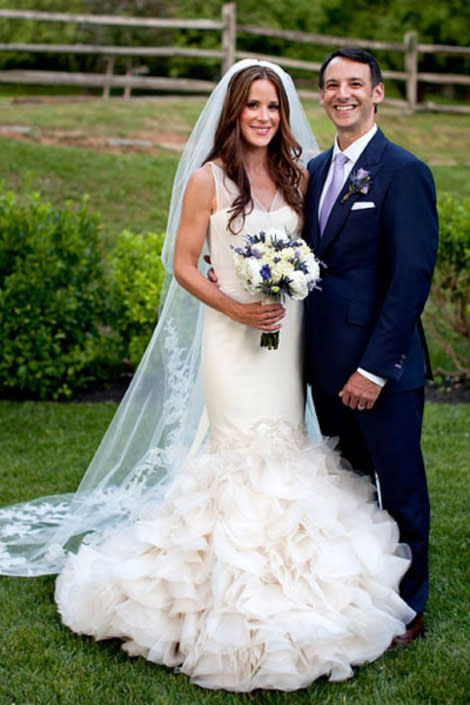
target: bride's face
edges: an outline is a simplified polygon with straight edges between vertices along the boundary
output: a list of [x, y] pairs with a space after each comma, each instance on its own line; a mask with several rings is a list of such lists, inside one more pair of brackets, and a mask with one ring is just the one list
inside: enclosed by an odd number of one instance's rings
[[279, 128], [280, 120], [280, 109], [279, 100], [275, 86], [268, 79], [257, 79], [251, 84], [247, 102], [239, 117], [241, 136], [246, 145], [253, 147], [266, 147], [271, 141]]

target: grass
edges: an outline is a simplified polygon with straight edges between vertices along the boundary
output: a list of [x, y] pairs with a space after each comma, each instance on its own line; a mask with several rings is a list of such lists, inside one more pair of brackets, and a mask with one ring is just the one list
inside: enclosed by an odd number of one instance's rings
[[30, 125], [36, 133], [42, 129], [55, 128], [67, 131], [86, 130], [87, 134], [117, 136], [125, 137], [133, 133], [145, 130], [170, 130], [175, 133], [188, 135], [204, 104], [204, 99], [192, 98], [187, 99], [155, 98], [124, 100], [119, 98], [108, 100], [92, 99], [81, 102], [36, 102], [32, 101], [16, 102], [0, 98], [2, 114], [1, 122], [5, 124]]
[[[358, 670], [353, 680], [340, 684], [319, 681], [307, 689], [293, 693], [259, 692], [238, 695], [217, 691], [205, 691], [189, 683], [187, 678], [139, 659], [129, 659], [121, 650], [117, 641], [99, 643], [73, 634], [61, 625], [53, 600], [54, 579], [50, 576], [32, 579], [0, 577], [1, 630], [0, 657], [0, 705], [168, 705], [283, 705], [288, 703], [321, 705], [465, 705], [470, 688], [470, 678], [467, 661], [470, 644], [468, 565], [468, 545], [466, 541], [467, 499], [466, 471], [470, 455], [469, 406], [428, 404], [425, 417], [424, 441], [433, 511], [431, 546], [431, 596], [427, 615], [428, 637], [404, 650], [386, 653], [381, 659]], [[9, 503], [47, 493], [64, 492], [76, 486], [116, 408], [114, 404], [15, 403], [2, 401], [0, 405], [0, 504]]]
[[0, 138], [0, 148], [2, 152], [2, 164], [0, 168], [0, 180], [4, 178], [6, 186], [20, 193], [30, 180], [34, 189], [41, 191], [44, 198], [59, 206], [66, 200], [78, 201], [87, 193], [91, 209], [100, 213], [105, 244], [110, 248], [121, 231], [128, 228], [136, 232], [163, 231], [165, 227], [172, 180], [177, 162], [177, 156], [166, 151], [159, 155], [158, 159], [138, 153], [115, 154], [107, 152], [51, 146]]
[[[100, 99], [90, 100], [80, 103], [14, 103], [7, 100], [0, 100], [2, 114], [1, 123], [31, 126], [33, 138], [48, 129], [58, 129], [68, 132], [82, 129], [90, 136], [101, 135], [127, 137], [144, 133], [169, 132], [182, 138], [188, 135], [204, 104], [204, 99], [194, 98], [190, 99], [164, 98], [142, 99], [128, 101], [117, 98], [106, 101]], [[462, 165], [468, 162], [470, 139], [468, 132], [469, 116], [452, 114], [417, 113], [413, 115], [383, 107], [378, 116], [378, 122], [389, 138], [415, 153], [425, 161], [440, 160], [453, 160]], [[313, 130], [322, 149], [330, 145], [334, 135], [334, 129], [317, 102], [304, 100], [304, 106]]]
[[[115, 153], [98, 149], [73, 147], [74, 140], [82, 136], [92, 144], [107, 137], [150, 139], [153, 143], [184, 142], [198, 116], [204, 101], [200, 99], [179, 99], [158, 98], [127, 101], [119, 99], [86, 101], [81, 103], [54, 102], [17, 104], [6, 100], [0, 101], [2, 125], [23, 125], [32, 127], [28, 141], [0, 138], [3, 159], [0, 165], [0, 179], [4, 179], [7, 185], [22, 190], [28, 174], [33, 174], [33, 185], [56, 204], [67, 198], [78, 200], [84, 192], [89, 194], [91, 206], [101, 214], [104, 234], [111, 245], [120, 230], [127, 228], [139, 231], [164, 229], [172, 180], [179, 155], [159, 146], [152, 151]], [[461, 115], [405, 114], [384, 109], [377, 120], [387, 135], [431, 164], [440, 191], [448, 191], [455, 196], [470, 196], [469, 162], [470, 144], [469, 118]], [[334, 130], [318, 103], [305, 102], [306, 111], [321, 148], [327, 147], [332, 141]], [[54, 135], [59, 144], [45, 144]]]

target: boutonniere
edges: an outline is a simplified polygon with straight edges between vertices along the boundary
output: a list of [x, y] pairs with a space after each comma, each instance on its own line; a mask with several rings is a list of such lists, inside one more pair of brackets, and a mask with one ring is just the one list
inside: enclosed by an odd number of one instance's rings
[[369, 192], [372, 185], [371, 177], [367, 170], [360, 168], [356, 173], [351, 175], [351, 181], [348, 192], [343, 196], [340, 202], [342, 204], [346, 202], [350, 196], [357, 194], [365, 195]]

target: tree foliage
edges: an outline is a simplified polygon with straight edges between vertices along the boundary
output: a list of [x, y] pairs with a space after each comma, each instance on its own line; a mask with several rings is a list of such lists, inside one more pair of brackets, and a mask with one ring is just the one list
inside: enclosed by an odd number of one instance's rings
[[128, 230], [122, 232], [111, 255], [105, 260], [103, 256], [98, 215], [89, 210], [86, 198], [77, 206], [68, 201], [60, 209], [43, 200], [38, 192], [26, 192], [21, 199], [13, 192], [0, 189], [0, 395], [18, 398], [55, 399], [69, 398], [91, 386], [116, 380], [122, 372], [134, 370], [142, 357], [158, 318], [158, 306], [164, 278], [164, 269], [160, 258], [164, 235], [155, 233], [135, 234]]
[[432, 286], [432, 300], [438, 314], [430, 323], [434, 339], [444, 348], [448, 356], [453, 361], [456, 371], [470, 375], [470, 199], [456, 199], [444, 193], [439, 199], [439, 212], [440, 232], [438, 258]]
[[150, 232], [145, 234], [135, 234], [129, 230], [124, 230], [119, 237], [114, 251], [109, 259], [110, 269], [109, 279], [110, 322], [121, 338], [122, 354], [132, 369], [136, 368], [141, 359], [149, 341], [158, 319], [158, 306], [165, 273], [161, 258], [164, 235]]
[[0, 392], [41, 399], [69, 397], [75, 390], [85, 387], [89, 382], [103, 377], [110, 359], [111, 338], [104, 335], [100, 322], [104, 316], [103, 304], [105, 289], [97, 216], [90, 212], [84, 200], [77, 209], [71, 202], [58, 209], [41, 199], [38, 193], [28, 193], [22, 203], [12, 191], [1, 191], [0, 196]]
[[[237, 23], [341, 36], [380, 40], [401, 41], [406, 30], [417, 30], [421, 42], [468, 45], [470, 36], [470, 4], [465, 0], [448, 0], [444, 4], [427, 0], [377, 0], [371, 5], [370, 0], [296, 0], [295, 4], [288, 0], [238, 0], [237, 5]], [[106, 44], [147, 45], [170, 45], [216, 47], [220, 45], [220, 37], [213, 32], [189, 31], [158, 31], [139, 28], [96, 27], [41, 22], [0, 20], [0, 41], [37, 42], [93, 42]], [[49, 11], [134, 15], [145, 17], [220, 18], [223, 2], [219, 0], [66, 0], [0, 0], [0, 8], [31, 9]], [[325, 47], [295, 44], [284, 40], [244, 35], [238, 36], [238, 48], [249, 51], [273, 54], [279, 53], [306, 59], [318, 60], [326, 54]], [[56, 68], [81, 68], [85, 70], [100, 61], [95, 57], [86, 57], [36, 54], [12, 55], [0, 53], [0, 66], [41, 66], [54, 60]], [[164, 59], [159, 61], [146, 61], [153, 73], [182, 73], [217, 78], [220, 65], [214, 63]], [[426, 70], [444, 70], [448, 72], [464, 73], [468, 70], [470, 61], [457, 57], [426, 55], [422, 66]], [[383, 66], [390, 68], [403, 68], [403, 57], [395, 52], [380, 52], [379, 58]]]

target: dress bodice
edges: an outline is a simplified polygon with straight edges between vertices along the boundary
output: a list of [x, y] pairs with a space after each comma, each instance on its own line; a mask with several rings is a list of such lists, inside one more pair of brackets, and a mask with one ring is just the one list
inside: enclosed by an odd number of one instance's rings
[[211, 216], [207, 239], [211, 257], [211, 261], [218, 278], [221, 290], [225, 293], [238, 301], [247, 302], [258, 300], [261, 296], [253, 296], [244, 290], [235, 272], [234, 268], [232, 247], [238, 247], [243, 244], [244, 238], [247, 234], [251, 235], [264, 230], [276, 230], [281, 234], [298, 231], [299, 227], [299, 217], [285, 202], [278, 189], [268, 210], [258, 201], [254, 198], [254, 207], [245, 217], [245, 222], [235, 222], [235, 231], [241, 226], [240, 232], [233, 234], [228, 230], [228, 223], [231, 205], [238, 194], [237, 186], [226, 175], [222, 168], [212, 162], [211, 164], [216, 188], [217, 210]]
[[[305, 396], [302, 369], [302, 321], [303, 305], [288, 298], [284, 303], [286, 311], [281, 327], [279, 348], [273, 352], [260, 347], [261, 331], [242, 324], [211, 308], [206, 307], [203, 335], [201, 369], [203, 388], [210, 424], [212, 445], [223, 447], [241, 444], [243, 438], [259, 437], [260, 423], [270, 436], [272, 429], [286, 428], [291, 437], [293, 429], [303, 429]], [[244, 235], [274, 228], [281, 233], [298, 231], [299, 217], [283, 200], [282, 196], [278, 191], [268, 211], [258, 202], [246, 216], [238, 234], [234, 235], [228, 230], [230, 208], [237, 195], [236, 186], [217, 165], [212, 164], [217, 196], [217, 209], [211, 218], [207, 239], [212, 263], [223, 293], [245, 304], [261, 300], [263, 295], [253, 295], [246, 292], [235, 271], [232, 246], [242, 246]]]

